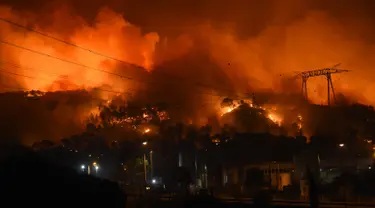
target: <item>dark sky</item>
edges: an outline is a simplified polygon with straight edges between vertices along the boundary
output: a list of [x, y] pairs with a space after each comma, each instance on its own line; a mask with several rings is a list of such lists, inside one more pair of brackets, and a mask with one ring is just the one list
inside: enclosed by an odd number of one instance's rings
[[[375, 16], [373, 11], [375, 10], [375, 1], [367, 0], [281, 0], [237, 0], [233, 1], [229, 0], [160, 0], [156, 1], [150, 0], [92, 0], [88, 1], [84, 0], [59, 0], [57, 4], [62, 4], [69, 5], [76, 9], [80, 14], [88, 18], [94, 18], [97, 10], [103, 6], [108, 6], [116, 11], [123, 12], [125, 17], [130, 21], [137, 25], [142, 26], [151, 30], [155, 29], [159, 30], [175, 30], [179, 27], [192, 26], [198, 21], [205, 20], [209, 20], [214, 23], [221, 22], [235, 23], [243, 34], [247, 35], [261, 31], [267, 24], [288, 24], [288, 22], [303, 16], [306, 12], [316, 10], [328, 12], [331, 16], [335, 17], [339, 20], [358, 19], [362, 21], [375, 22]], [[42, 5], [51, 5], [53, 1], [45, 0], [0, 0], [0, 3], [4, 3], [19, 8], [31, 10], [37, 10], [46, 9]], [[251, 31], [247, 29], [251, 25]]]

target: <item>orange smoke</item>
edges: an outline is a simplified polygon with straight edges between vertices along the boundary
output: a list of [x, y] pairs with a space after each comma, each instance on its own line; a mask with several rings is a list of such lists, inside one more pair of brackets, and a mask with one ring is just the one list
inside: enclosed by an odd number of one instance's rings
[[[320, 10], [310, 8], [310, 1], [303, 4], [298, 1], [270, 1], [265, 12], [258, 10], [247, 11], [246, 6], [234, 5], [226, 6], [217, 2], [216, 7], [201, 8], [204, 17], [192, 17], [166, 18], [159, 13], [140, 7], [145, 17], [157, 33], [143, 33], [142, 26], [137, 27], [126, 21], [121, 13], [117, 13], [106, 7], [100, 9], [93, 23], [87, 21], [67, 8], [54, 9], [49, 15], [17, 12], [7, 7], [1, 7], [2, 17], [27, 25], [45, 33], [101, 53], [146, 68], [149, 72], [153, 68], [156, 74], [167, 66], [173, 66], [169, 73], [187, 78], [193, 84], [198, 82], [214, 87], [213, 91], [225, 94], [221, 89], [229, 89], [242, 94], [260, 91], [291, 92], [300, 92], [301, 80], [292, 80], [295, 72], [333, 66], [338, 63], [342, 63], [342, 67], [353, 71], [351, 73], [333, 75], [334, 86], [337, 94], [342, 93], [357, 102], [375, 104], [373, 79], [375, 75], [372, 71], [373, 62], [369, 55], [375, 51], [374, 45], [363, 38], [364, 34], [372, 32], [371, 21], [363, 21], [359, 14], [344, 14], [339, 17], [335, 16], [334, 9]], [[9, 70], [39, 78], [33, 79], [4, 75], [4, 83], [17, 81], [22, 87], [36, 89], [51, 90], [85, 88], [95, 86], [110, 85], [114, 90], [125, 91], [130, 88], [139, 88], [138, 84], [112, 75], [45, 57], [23, 50], [1, 44], [1, 60], [10, 60], [23, 66], [21, 70], [5, 66]], [[22, 46], [86, 65], [90, 67], [120, 74], [127, 75], [130, 67], [116, 61], [58, 42], [1, 22], [1, 38]], [[323, 104], [327, 102], [326, 83], [322, 76], [308, 80], [308, 96], [314, 103]], [[167, 17], [177, 14], [174, 8], [164, 5], [163, 14]], [[217, 9], [233, 19], [221, 20], [214, 11]], [[255, 0], [247, 3], [255, 8], [264, 6]], [[41, 17], [48, 19], [48, 24], [37, 24]], [[180, 64], [170, 64], [178, 59]], [[36, 70], [24, 70], [25, 66]], [[177, 29], [164, 29], [169, 26]]]
[[[340, 1], [340, 7], [331, 2], [315, 0], [270, 0], [266, 1], [254, 0], [230, 2], [225, 0], [207, 1], [203, 4], [190, 5], [189, 1], [182, 1], [182, 5], [165, 1], [148, 1], [146, 5], [142, 1], [128, 0], [118, 4], [115, 11], [105, 0], [80, 1], [58, 0], [72, 6], [49, 7], [47, 11], [25, 11], [5, 6], [0, 6], [0, 17], [25, 25], [52, 36], [128, 63], [127, 64], [77, 48], [0, 21], [0, 39], [9, 43], [83, 65], [87, 68], [45, 56], [17, 47], [0, 43], [0, 85], [1, 91], [20, 89], [38, 89], [46, 91], [68, 90], [97, 87], [107, 90], [105, 100], [118, 92], [134, 91], [134, 97], [146, 102], [159, 101], [170, 103], [172, 117], [182, 120], [195, 119], [194, 123], [204, 125], [208, 116], [218, 112], [220, 104], [224, 97], [247, 97], [254, 92], [257, 100], [257, 92], [301, 93], [301, 80], [292, 79], [296, 72], [332, 66], [338, 63], [342, 63], [341, 67], [352, 71], [348, 73], [332, 75], [336, 94], [341, 94], [356, 102], [375, 104], [375, 98], [372, 92], [375, 91], [373, 67], [375, 63], [371, 56], [375, 51], [373, 23], [364, 16], [364, 9]], [[52, 117], [46, 112], [43, 106], [33, 105], [46, 115], [44, 121], [56, 120], [55, 128], [48, 128], [55, 132], [59, 125], [64, 127], [52, 138], [67, 136], [66, 132], [72, 125], [70, 120], [80, 112], [85, 112], [74, 124], [80, 123], [96, 106], [88, 101], [79, 108], [71, 107], [71, 113], [67, 113], [63, 101], [59, 108], [52, 108], [58, 116]], [[327, 83], [322, 76], [308, 80], [308, 96], [314, 103], [325, 104], [327, 100]], [[10, 127], [20, 127], [13, 132], [23, 132], [16, 118]], [[83, 13], [93, 13], [95, 9], [94, 19], [88, 18]], [[109, 73], [116, 73], [133, 79], [126, 79]], [[103, 92], [93, 92], [97, 96], [103, 98]], [[33, 138], [39, 138], [38, 131], [33, 132]], [[28, 124], [39, 125], [31, 118]], [[139, 80], [146, 80], [156, 81], [151, 84]], [[30, 106], [27, 101], [20, 106]], [[198, 87], [198, 83], [209, 87]], [[173, 76], [159, 76], [163, 73]], [[43, 2], [36, 7], [44, 7]], [[80, 11], [76, 7], [85, 7]]]
[[[0, 22], [0, 38], [13, 44], [66, 60], [88, 66], [82, 67], [9, 45], [1, 44], [1, 68], [5, 71], [9, 71], [35, 78], [19, 77], [14, 77], [21, 86], [28, 89], [33, 89], [53, 91], [60, 90], [71, 90], [79, 88], [87, 88], [101, 86], [106, 84], [123, 91], [133, 83], [125, 82], [120, 78], [101, 71], [126, 75], [126, 73], [116, 69], [119, 63], [102, 56], [96, 55], [87, 51], [42, 36], [33, 32], [16, 27], [4, 22]], [[31, 26], [37, 30], [49, 35], [109, 56], [151, 70], [153, 66], [153, 55], [156, 43], [160, 40], [156, 33], [143, 34], [139, 28], [124, 20], [122, 16], [107, 8], [103, 8], [99, 11], [93, 24], [87, 23], [80, 17], [71, 13], [67, 8], [58, 9], [43, 18], [50, 18], [51, 25], [38, 25], [36, 19], [40, 19], [39, 14], [18, 13], [10, 8], [2, 6], [0, 9], [1, 17], [20, 24]], [[12, 65], [6, 64], [9, 62], [20, 65], [17, 69]], [[6, 85], [16, 86], [13, 82]], [[13, 77], [8, 74], [4, 74], [5, 77]], [[9, 83], [11, 79], [6, 79]], [[121, 66], [125, 68], [130, 66]]]

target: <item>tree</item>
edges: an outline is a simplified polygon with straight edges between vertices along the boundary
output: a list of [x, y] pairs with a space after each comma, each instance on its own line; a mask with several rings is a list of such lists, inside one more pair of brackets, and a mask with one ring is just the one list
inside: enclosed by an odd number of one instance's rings
[[[144, 162], [142, 158], [138, 157], [137, 158], [128, 160], [124, 163], [124, 170], [125, 170], [127, 174], [126, 174], [128, 178], [130, 183], [142, 183], [136, 179], [138, 179], [137, 175], [141, 175], [143, 176], [143, 164]], [[143, 177], [141, 178], [143, 179]]]
[[221, 101], [221, 106], [222, 108], [229, 107], [233, 107], [234, 105], [233, 99], [228, 98], [224, 98], [222, 102]]
[[314, 176], [310, 168], [307, 165], [307, 175], [309, 184], [310, 202], [311, 208], [318, 208], [319, 206], [319, 196], [317, 184], [317, 181], [315, 181]]
[[189, 170], [185, 167], [178, 167], [177, 174], [178, 172], [177, 178], [178, 182], [181, 186], [182, 190], [187, 194], [189, 193], [189, 186], [192, 182], [191, 174], [190, 174]]

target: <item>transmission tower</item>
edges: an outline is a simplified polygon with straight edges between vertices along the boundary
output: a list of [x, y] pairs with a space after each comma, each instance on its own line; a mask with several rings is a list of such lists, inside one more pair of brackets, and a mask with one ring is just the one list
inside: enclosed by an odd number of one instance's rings
[[309, 78], [314, 77], [321, 76], [325, 76], [327, 80], [327, 104], [331, 106], [331, 92], [332, 90], [332, 95], [335, 103], [336, 99], [333, 85], [331, 75], [337, 73], [350, 72], [347, 70], [335, 68], [341, 64], [337, 64], [331, 68], [326, 68], [308, 71], [298, 73], [298, 74], [302, 79], [302, 94], [305, 99], [308, 100], [307, 89], [307, 82]]

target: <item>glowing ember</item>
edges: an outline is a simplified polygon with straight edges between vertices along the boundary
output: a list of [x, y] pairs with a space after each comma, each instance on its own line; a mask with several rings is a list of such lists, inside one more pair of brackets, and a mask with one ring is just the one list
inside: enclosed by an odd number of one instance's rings
[[149, 133], [151, 130], [148, 128], [147, 127], [144, 131], [144, 133]]
[[212, 143], [216, 143], [214, 144], [219, 143], [220, 143], [220, 140], [216, 138], [217, 139], [212, 139]]
[[278, 125], [281, 125], [282, 121], [281, 117], [273, 113], [268, 113], [267, 118], [269, 119], [274, 123]]
[[31, 90], [33, 91], [29, 91], [25, 92], [25, 97], [30, 98], [36, 98], [41, 97], [45, 95], [45, 92], [37, 91]]
[[298, 115], [297, 120], [297, 124], [298, 130], [301, 130], [303, 126], [303, 119], [301, 115]]
[[235, 106], [231, 107], [226, 107], [222, 109], [222, 111], [221, 116], [222, 116], [233, 111], [234, 109], [238, 108], [238, 106]]

